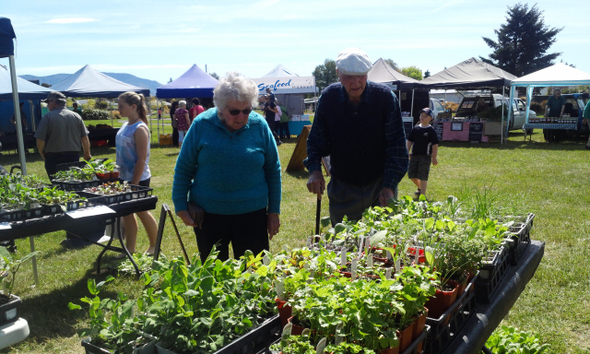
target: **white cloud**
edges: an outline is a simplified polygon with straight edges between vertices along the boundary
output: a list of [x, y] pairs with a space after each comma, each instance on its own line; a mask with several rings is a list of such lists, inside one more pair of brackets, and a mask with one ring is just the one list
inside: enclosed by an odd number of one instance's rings
[[93, 22], [98, 21], [98, 20], [90, 18], [61, 18], [57, 19], [52, 19], [48, 21], [46, 23], [61, 24], [84, 23], [89, 22]]

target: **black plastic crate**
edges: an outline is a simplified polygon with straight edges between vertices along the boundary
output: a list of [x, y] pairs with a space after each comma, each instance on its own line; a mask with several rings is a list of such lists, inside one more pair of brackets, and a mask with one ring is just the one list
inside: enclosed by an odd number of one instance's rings
[[262, 352], [278, 339], [280, 338], [282, 331], [281, 321], [280, 320], [279, 315], [275, 315], [247, 333], [231, 342], [230, 343], [214, 353], [215, 354], [254, 354]]
[[498, 252], [491, 263], [486, 264], [480, 268], [475, 288], [475, 294], [477, 302], [485, 303], [489, 303], [494, 294], [510, 266], [510, 259], [508, 246], [502, 246], [502, 250]]
[[510, 230], [515, 233], [511, 238], [513, 243], [510, 248], [509, 253], [509, 260], [511, 265], [516, 265], [518, 261], [530, 243], [531, 241], [530, 235], [530, 231], [533, 225], [533, 220], [536, 215], [531, 213], [527, 217], [524, 223], [520, 223], [515, 226]]
[[118, 203], [125, 201], [134, 200], [139, 199], [146, 198], [152, 195], [153, 188], [149, 187], [142, 186], [136, 185], [129, 185], [131, 190], [129, 191], [118, 193], [119, 194], [105, 195], [82, 191], [76, 192], [81, 196], [88, 198], [90, 202], [94, 205], [98, 204], [102, 204], [106, 205]]
[[478, 277], [477, 273], [470, 281], [463, 292], [446, 312], [437, 319], [427, 317], [426, 322], [430, 327], [430, 331], [424, 343], [424, 352], [433, 354], [442, 352], [453, 339], [453, 334], [458, 332], [465, 324], [469, 318], [474, 314], [476, 309], [475, 292]]

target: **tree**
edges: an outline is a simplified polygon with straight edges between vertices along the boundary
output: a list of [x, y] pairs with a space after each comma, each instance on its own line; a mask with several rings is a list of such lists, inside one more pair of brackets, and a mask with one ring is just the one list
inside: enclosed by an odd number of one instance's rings
[[409, 77], [413, 78], [417, 80], [422, 80], [422, 71], [418, 68], [415, 66], [408, 66], [410, 67], [405, 67], [401, 69], [401, 73]]
[[555, 53], [547, 54], [550, 47], [556, 40], [556, 35], [564, 28], [550, 28], [545, 25], [542, 13], [535, 4], [530, 10], [527, 4], [520, 3], [508, 8], [507, 23], [502, 25], [499, 30], [494, 30], [498, 38], [496, 42], [489, 38], [482, 37], [486, 44], [494, 50], [487, 58], [480, 57], [483, 61], [496, 66], [516, 76], [522, 76], [550, 66], [561, 53]]
[[428, 69], [424, 74], [424, 77], [423, 78], [425, 79], [431, 76], [430, 72], [429, 71]]
[[391, 59], [385, 59], [384, 61], [392, 67], [395, 71], [400, 72], [401, 72], [397, 64]]
[[214, 72], [209, 75], [216, 79], [219, 80], [219, 76]]
[[326, 59], [323, 65], [316, 66], [316, 67], [312, 74], [315, 78], [316, 86], [320, 92], [329, 85], [338, 81], [338, 77], [336, 73], [336, 65], [335, 61], [330, 59]]

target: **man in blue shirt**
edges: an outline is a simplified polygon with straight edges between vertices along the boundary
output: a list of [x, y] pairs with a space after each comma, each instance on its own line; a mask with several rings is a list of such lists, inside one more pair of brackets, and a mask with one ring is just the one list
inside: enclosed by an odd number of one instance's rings
[[307, 183], [308, 190], [320, 199], [325, 189], [325, 183], [321, 169], [321, 158], [330, 155], [330, 169], [331, 179], [327, 189], [330, 205], [330, 217], [333, 225], [342, 221], [344, 216], [353, 221], [361, 219], [364, 210], [372, 206], [387, 206], [390, 200], [396, 196], [397, 186], [407, 172], [408, 164], [408, 154], [398, 98], [386, 86], [367, 81], [367, 74], [372, 66], [367, 54], [359, 49], [351, 48], [341, 52], [336, 61], [336, 68], [340, 82], [331, 85], [323, 91], [318, 103], [313, 125], [307, 141], [307, 158], [304, 163], [311, 175]]

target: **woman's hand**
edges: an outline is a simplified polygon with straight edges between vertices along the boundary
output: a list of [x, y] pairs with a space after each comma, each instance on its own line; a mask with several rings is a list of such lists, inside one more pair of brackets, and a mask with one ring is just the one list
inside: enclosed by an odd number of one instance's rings
[[199, 206], [196, 203], [190, 202], [188, 204], [188, 210], [180, 211], [176, 213], [183, 221], [186, 226], [198, 227], [199, 229], [203, 229], [202, 228], [204, 217], [204, 210]]
[[272, 239], [279, 231], [280, 225], [279, 214], [273, 213], [269, 213], [267, 217], [267, 230], [269, 235], [269, 239], [272, 240]]
[[177, 216], [181, 218], [183, 222], [186, 226], [196, 227], [197, 226], [187, 210], [185, 210], [177, 212]]

